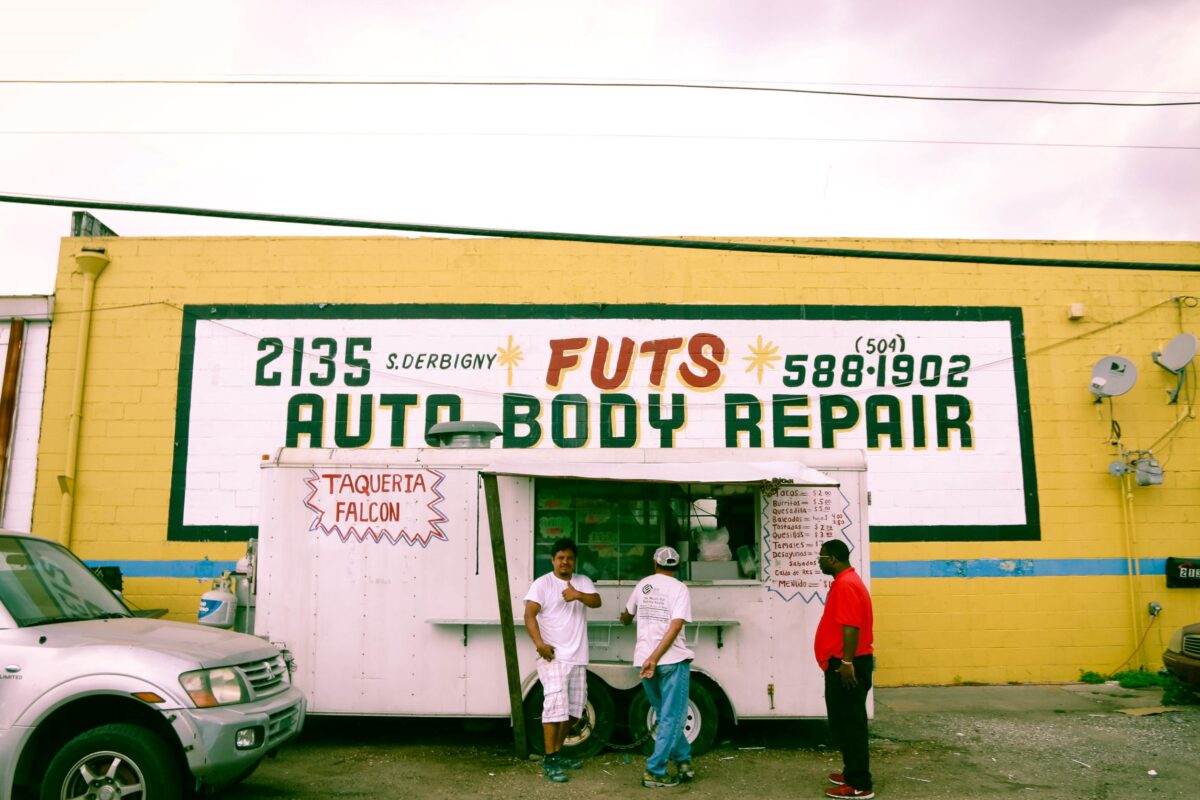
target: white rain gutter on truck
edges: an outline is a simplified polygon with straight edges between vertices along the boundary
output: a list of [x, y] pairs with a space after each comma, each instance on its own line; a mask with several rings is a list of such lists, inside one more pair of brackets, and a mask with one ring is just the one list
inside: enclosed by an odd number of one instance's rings
[[[767, 462], [733, 461], [678, 463], [612, 462], [493, 463], [480, 470], [487, 507], [497, 591], [498, 608], [516, 756], [521, 759], [527, 758], [527, 735], [524, 727], [523, 690], [520, 679], [502, 513], [497, 476], [569, 478], [629, 482], [649, 482], [679, 484], [766, 484], [837, 487], [840, 483], [827, 475], [797, 462]], [[643, 456], [656, 451], [634, 451]]]
[[[263, 466], [338, 467], [348, 464], [364, 468], [384, 468], [419, 465], [468, 467], [497, 474], [517, 476], [524, 474], [534, 477], [566, 476], [566, 472], [591, 465], [598, 471], [596, 480], [631, 480], [635, 470], [663, 467], [669, 469], [692, 466], [708, 470], [715, 482], [720, 482], [737, 470], [747, 466], [755, 470], [749, 482], [788, 475], [820, 475], [823, 482], [803, 485], [836, 485], [837, 481], [818, 471], [807, 467], [804, 462], [818, 455], [816, 451], [794, 450], [796, 460], [779, 460], [777, 447], [774, 458], [765, 458], [766, 454], [749, 448], [725, 449], [715, 459], [712, 448], [600, 449], [583, 453], [577, 450], [541, 449], [406, 448], [279, 448], [265, 455]], [[866, 467], [863, 450], [819, 450], [821, 469], [863, 471]], [[675, 482], [671, 472], [651, 472], [643, 480]]]
[[648, 482], [682, 484], [740, 484], [772, 482], [802, 486], [838, 486], [839, 482], [827, 475], [797, 462], [722, 462], [692, 463], [583, 463], [512, 464], [498, 463], [489, 464], [480, 473], [518, 477], [543, 477], [632, 482]]

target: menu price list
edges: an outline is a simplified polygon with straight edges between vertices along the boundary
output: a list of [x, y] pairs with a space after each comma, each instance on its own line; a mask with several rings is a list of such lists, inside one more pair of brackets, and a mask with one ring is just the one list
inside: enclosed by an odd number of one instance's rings
[[769, 549], [768, 582], [780, 590], [812, 591], [827, 588], [829, 578], [821, 573], [818, 563], [818, 556], [821, 544], [839, 533], [847, 523], [845, 515], [834, 507], [838, 497], [837, 489], [830, 487], [783, 487], [771, 498], [768, 513], [768, 531], [766, 544]]

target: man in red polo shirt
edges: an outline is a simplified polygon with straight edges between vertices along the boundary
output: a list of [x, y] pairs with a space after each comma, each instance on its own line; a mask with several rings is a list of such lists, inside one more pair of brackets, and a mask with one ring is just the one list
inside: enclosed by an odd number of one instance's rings
[[843, 756], [843, 770], [827, 776], [834, 786], [826, 790], [826, 796], [833, 798], [861, 798], [865, 800], [875, 797], [869, 763], [866, 698], [872, 684], [873, 659], [873, 616], [871, 598], [862, 580], [849, 563], [849, 548], [843, 540], [833, 539], [824, 543], [820, 549], [819, 564], [822, 573], [834, 576], [815, 638], [815, 655], [824, 673], [825, 697], [830, 728]]

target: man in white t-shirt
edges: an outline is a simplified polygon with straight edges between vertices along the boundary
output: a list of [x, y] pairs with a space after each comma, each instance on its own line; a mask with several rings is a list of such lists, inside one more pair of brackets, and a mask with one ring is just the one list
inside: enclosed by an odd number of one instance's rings
[[[696, 777], [691, 762], [690, 744], [684, 734], [690, 682], [690, 664], [695, 654], [685, 646], [681, 633], [684, 623], [691, 621], [690, 593], [687, 586], [673, 576], [680, 562], [679, 552], [670, 547], [660, 547], [654, 554], [655, 573], [641, 580], [633, 590], [620, 619], [623, 625], [637, 619], [637, 637], [633, 663], [641, 665], [642, 687], [658, 718], [653, 752], [648, 759], [642, 785], [650, 788], [673, 786]], [[667, 773], [668, 761], [675, 761], [677, 772], [673, 776]]]
[[544, 694], [542, 721], [545, 747], [543, 774], [552, 781], [562, 783], [568, 780], [564, 770], [581, 768], [581, 761], [562, 755], [561, 750], [568, 732], [581, 719], [586, 701], [586, 667], [589, 655], [588, 646], [586, 608], [600, 608], [602, 600], [588, 576], [574, 573], [578, 547], [570, 538], [561, 538], [552, 544], [552, 571], [535, 580], [526, 594], [524, 620], [526, 629], [537, 651], [536, 665]]

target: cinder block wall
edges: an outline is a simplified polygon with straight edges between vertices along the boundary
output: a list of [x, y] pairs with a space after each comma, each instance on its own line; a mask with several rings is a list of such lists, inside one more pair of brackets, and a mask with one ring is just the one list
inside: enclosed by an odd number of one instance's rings
[[[34, 511], [34, 531], [56, 538], [61, 507], [57, 476], [63, 471], [83, 281], [72, 257], [82, 246], [104, 246], [113, 261], [98, 281], [83, 408], [72, 548], [87, 561], [155, 562], [157, 577], [128, 577], [125, 593], [141, 607], [169, 607], [172, 619], [192, 620], [207, 582], [203, 561], [232, 562], [244, 552], [242, 544], [166, 541], [180, 351], [181, 309], [185, 304], [440, 303], [599, 303], [919, 305], [1014, 306], [1023, 309], [1042, 529], [1040, 542], [874, 543], [872, 553], [880, 684], [1073, 680], [1081, 670], [1109, 671], [1134, 653], [1133, 615], [1145, 626], [1149, 600], [1164, 606], [1131, 663], [1157, 667], [1163, 643], [1175, 627], [1200, 619], [1200, 590], [1166, 589], [1162, 574], [1026, 575], [1024, 560], [1050, 565], [1061, 559], [1157, 559], [1200, 554], [1200, 424], [1185, 406], [1167, 404], [1165, 390], [1175, 379], [1149, 363], [1149, 355], [1180, 331], [1200, 332], [1200, 308], [1171, 298], [1200, 296], [1200, 274], [887, 261], [516, 241], [365, 238], [64, 239], [60, 258]], [[812, 246], [1047, 258], [1200, 263], [1200, 244], [881, 240], [773, 240]], [[1126, 522], [1120, 483], [1106, 473], [1111, 460], [1109, 404], [1093, 404], [1087, 390], [1092, 364], [1104, 354], [1124, 354], [1140, 364], [1142, 376], [1134, 390], [1113, 402], [1127, 448], [1154, 446], [1167, 471], [1165, 485], [1133, 490]], [[888, 565], [937, 564], [923, 577], [890, 577]], [[1084, 303], [1086, 319], [1068, 321], [1068, 304]]]

